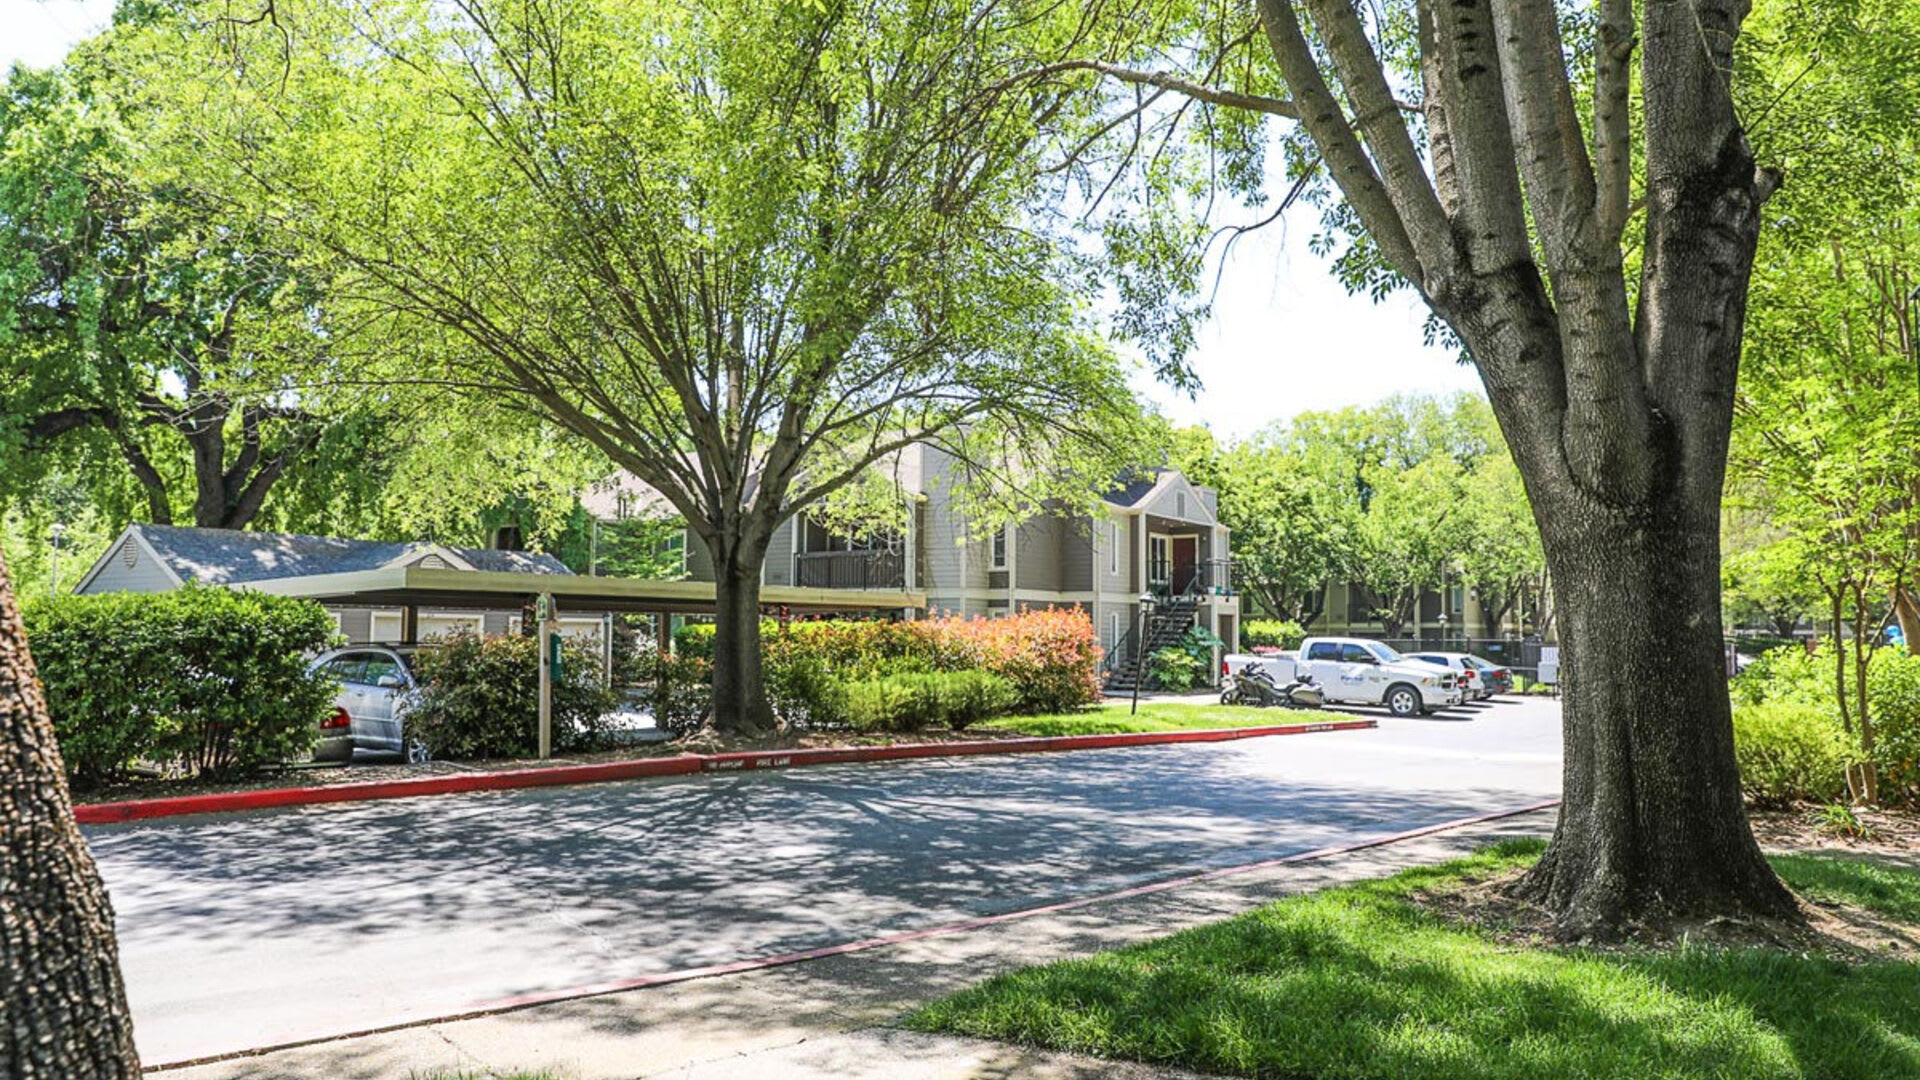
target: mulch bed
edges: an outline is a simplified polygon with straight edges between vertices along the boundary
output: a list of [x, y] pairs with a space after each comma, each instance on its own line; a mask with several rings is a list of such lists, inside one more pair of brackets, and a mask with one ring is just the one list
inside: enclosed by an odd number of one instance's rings
[[[1697, 945], [1770, 948], [1821, 954], [1850, 963], [1891, 960], [1920, 961], [1920, 926], [1846, 903], [1803, 899], [1806, 925], [1718, 918], [1705, 923], [1635, 927], [1623, 941], [1611, 943], [1580, 942], [1582, 948], [1606, 952], [1639, 952]], [[1779, 854], [1822, 854], [1871, 859], [1920, 870], [1920, 815], [1898, 811], [1856, 811], [1870, 830], [1865, 838], [1838, 835], [1818, 823], [1817, 807], [1751, 814], [1754, 831], [1764, 850]], [[1455, 924], [1469, 927], [1506, 944], [1521, 948], [1559, 947], [1567, 944], [1554, 936], [1550, 915], [1540, 906], [1510, 895], [1524, 870], [1500, 875], [1462, 878], [1442, 888], [1419, 891], [1410, 897], [1415, 904]]]
[[1878, 858], [1914, 869], [1920, 869], [1920, 812], [1908, 810], [1855, 810], [1855, 816], [1868, 828], [1865, 836], [1846, 836], [1821, 822], [1819, 807], [1809, 805], [1785, 811], [1751, 812], [1750, 818], [1756, 838], [1766, 851], [1784, 853], [1800, 853], [1824, 851], [1841, 852]]

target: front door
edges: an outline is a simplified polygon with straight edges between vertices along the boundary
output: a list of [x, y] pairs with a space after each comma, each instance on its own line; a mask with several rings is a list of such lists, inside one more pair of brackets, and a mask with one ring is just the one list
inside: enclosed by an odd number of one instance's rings
[[1197, 588], [1198, 538], [1193, 536], [1172, 537], [1171, 546], [1172, 576], [1171, 584], [1173, 592], [1177, 594]]

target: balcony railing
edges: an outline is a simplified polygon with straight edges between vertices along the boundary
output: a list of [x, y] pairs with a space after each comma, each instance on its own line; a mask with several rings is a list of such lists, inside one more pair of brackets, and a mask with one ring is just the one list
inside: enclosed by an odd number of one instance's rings
[[903, 589], [905, 584], [903, 553], [884, 551], [803, 552], [796, 555], [796, 582], [799, 587], [841, 589]]
[[1158, 560], [1153, 561], [1149, 567], [1149, 579], [1155, 593], [1165, 595], [1234, 595], [1231, 560], [1213, 559], [1177, 566]]

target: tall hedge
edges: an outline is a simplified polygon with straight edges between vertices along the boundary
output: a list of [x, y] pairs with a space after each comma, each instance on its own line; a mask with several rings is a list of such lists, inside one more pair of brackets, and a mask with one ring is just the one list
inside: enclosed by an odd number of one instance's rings
[[[807, 710], [829, 683], [862, 683], [908, 674], [983, 671], [1005, 680], [1015, 691], [1014, 711], [1040, 713], [1067, 711], [1097, 702], [1101, 694], [1097, 673], [1101, 650], [1090, 617], [1077, 609], [1044, 609], [995, 618], [950, 617], [898, 622], [829, 620], [790, 623], [784, 630], [771, 620], [763, 622], [762, 637], [769, 685], [777, 707], [789, 715]], [[705, 624], [688, 624], [675, 633], [675, 650], [686, 657], [710, 657], [714, 628]]]
[[137, 761], [203, 776], [228, 776], [260, 765], [302, 759], [310, 753], [319, 721], [330, 711], [337, 686], [328, 677], [308, 674], [309, 659], [336, 637], [331, 617], [317, 602], [213, 587], [187, 587], [173, 592], [46, 597], [29, 604], [23, 614], [67, 770], [76, 786], [93, 786], [122, 774]]

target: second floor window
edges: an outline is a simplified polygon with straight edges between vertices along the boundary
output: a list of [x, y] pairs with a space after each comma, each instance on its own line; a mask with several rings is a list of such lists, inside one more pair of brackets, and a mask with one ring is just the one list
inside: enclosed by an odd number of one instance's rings
[[1119, 571], [1120, 528], [1117, 522], [1109, 522], [1109, 573], [1116, 575]]
[[1009, 527], [1004, 527], [994, 534], [991, 543], [991, 561], [990, 568], [996, 570], [1006, 569], [1008, 560], [1008, 537]]

